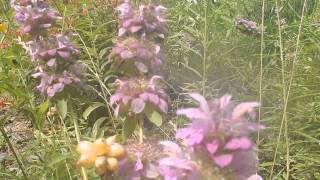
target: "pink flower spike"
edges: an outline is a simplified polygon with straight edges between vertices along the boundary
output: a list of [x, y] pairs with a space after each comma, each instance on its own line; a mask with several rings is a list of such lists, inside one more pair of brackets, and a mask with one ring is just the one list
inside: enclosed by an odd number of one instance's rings
[[233, 156], [232, 154], [222, 154], [224, 155], [214, 156], [213, 159], [218, 166], [222, 168], [227, 166], [232, 162]]
[[55, 64], [56, 60], [54, 59], [50, 59], [47, 63], [48, 66], [51, 67]]
[[259, 106], [259, 103], [255, 102], [246, 102], [244, 103], [240, 103], [242, 104], [237, 105], [233, 111], [232, 116], [232, 120], [237, 120], [241, 117], [246, 113], [248, 113], [252, 111], [253, 109], [254, 108]]
[[136, 154], [137, 160], [135, 166], [135, 171], [137, 171], [142, 170], [144, 166], [143, 165], [141, 158], [142, 158], [142, 153], [140, 152]]
[[263, 180], [263, 179], [260, 175], [256, 174], [252, 175], [245, 180]]
[[234, 138], [229, 141], [225, 146], [226, 149], [231, 150], [235, 150], [239, 149], [246, 150], [250, 149], [252, 145], [250, 139], [246, 137], [242, 137], [240, 138]]
[[217, 150], [219, 146], [219, 145], [218, 141], [215, 140], [211, 142], [206, 144], [206, 148], [209, 152], [210, 154], [214, 154]]
[[209, 106], [205, 98], [201, 95], [197, 93], [190, 93], [189, 95], [194, 99], [199, 102], [201, 110], [203, 110], [205, 112], [209, 112], [210, 110], [209, 111]]
[[142, 112], [144, 109], [146, 104], [145, 103], [142, 99], [138, 98], [134, 99], [131, 103], [131, 108], [133, 112], [137, 114]]

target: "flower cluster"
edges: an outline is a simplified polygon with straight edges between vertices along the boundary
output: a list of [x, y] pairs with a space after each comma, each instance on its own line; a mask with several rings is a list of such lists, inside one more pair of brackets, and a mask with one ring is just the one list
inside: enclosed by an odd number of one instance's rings
[[21, 0], [17, 3], [13, 1], [12, 4], [15, 10], [16, 21], [21, 25], [21, 31], [30, 35], [30, 40], [27, 42], [20, 42], [20, 43], [32, 57], [32, 63], [34, 64], [36, 73], [32, 76], [36, 78], [41, 78], [41, 81], [38, 87], [39, 91], [44, 95], [52, 97], [63, 90], [67, 85], [81, 85], [81, 68], [76, 60], [76, 56], [79, 52], [70, 41], [69, 34], [64, 34], [48, 35], [48, 30], [52, 27], [56, 20], [62, 19], [55, 10], [50, 9], [47, 3], [42, 0]]
[[47, 3], [45, 1], [39, 0], [35, 1], [29, 0], [20, 0], [20, 1], [19, 5], [14, 5], [16, 22], [17, 21], [21, 26], [21, 31], [25, 33], [29, 33], [31, 35], [36, 35], [46, 33], [46, 30], [50, 28], [54, 24], [56, 20], [61, 19], [61, 18], [56, 11], [49, 8]]
[[166, 8], [162, 6], [144, 5], [140, 5], [139, 10], [135, 11], [133, 6], [129, 0], [125, 0], [125, 2], [116, 8], [120, 13], [119, 18], [120, 21], [119, 36], [131, 35], [134, 34], [140, 37], [153, 36], [164, 38], [168, 31], [165, 20], [162, 15], [165, 12]]
[[97, 174], [102, 175], [109, 171], [114, 172], [118, 170], [119, 168], [119, 160], [125, 156], [125, 150], [123, 146], [115, 142], [116, 137], [114, 136], [113, 136], [106, 139], [97, 139], [94, 143], [87, 141], [81, 141], [77, 146], [77, 151], [80, 155], [80, 157], [77, 164], [81, 166], [89, 167], [94, 166]]
[[167, 113], [168, 109], [167, 103], [169, 99], [164, 90], [159, 85], [158, 80], [163, 78], [158, 76], [161, 72], [161, 67], [163, 63], [163, 58], [160, 52], [161, 50], [161, 44], [155, 41], [155, 36], [164, 38], [168, 32], [165, 21], [162, 15], [165, 8], [161, 6], [145, 5], [140, 5], [137, 10], [128, 0], [124, 0], [126, 1], [116, 8], [119, 13], [119, 34], [118, 40], [110, 55], [110, 57], [113, 61], [112, 67], [116, 67], [116, 69], [126, 76], [121, 81], [120, 79], [116, 80], [117, 87], [114, 95], [111, 96], [110, 103], [114, 107], [114, 113], [116, 117], [120, 114], [124, 114], [128, 116], [142, 114], [147, 110], [147, 106], [149, 111], [157, 111], [161, 113]]
[[112, 50], [112, 52], [110, 55], [111, 58], [114, 59], [114, 67], [123, 71], [129, 74], [141, 74], [148, 73], [148, 71], [157, 72], [159, 71], [161, 66], [163, 63], [160, 52], [160, 46], [149, 41], [138, 39], [133, 37], [129, 37], [126, 39], [120, 40]]
[[118, 41], [112, 51], [110, 57], [114, 62], [116, 68], [130, 75], [145, 74], [159, 74], [163, 63], [163, 58], [161, 52], [161, 47], [159, 43], [163, 40], [168, 31], [165, 21], [162, 15], [166, 9], [162, 6], [144, 5], [139, 6], [137, 11], [130, 2], [127, 0], [116, 9], [119, 13], [119, 26]]
[[127, 80], [116, 80], [117, 88], [115, 93], [111, 96], [110, 101], [110, 105], [116, 105], [114, 113], [116, 117], [121, 114], [131, 112], [135, 114], [138, 114], [144, 111], [146, 107], [151, 107], [163, 113], [167, 113], [168, 109], [168, 103], [167, 105], [168, 98], [167, 94], [159, 87], [157, 81], [162, 78], [158, 76], [153, 76], [148, 82], [144, 79], [134, 78]]
[[235, 22], [236, 28], [240, 30], [241, 32], [250, 34], [254, 33], [258, 33], [259, 31], [257, 25], [257, 23], [253, 21], [248, 20], [240, 17], [236, 17]]
[[[211, 158], [215, 164], [222, 168], [236, 166], [238, 169], [240, 164], [244, 169], [246, 165], [256, 164], [253, 149], [253, 144], [249, 138], [249, 134], [263, 127], [258, 124], [248, 121], [247, 119], [254, 116], [253, 109], [259, 105], [257, 102], [249, 102], [241, 103], [236, 106], [231, 102], [231, 96], [227, 95], [223, 96], [220, 98], [207, 102], [204, 97], [196, 93], [192, 93], [189, 95], [199, 103], [199, 107], [193, 108], [178, 109], [177, 114], [185, 116], [191, 120], [191, 123], [185, 128], [179, 129], [175, 137], [178, 139], [183, 139], [187, 146], [191, 147], [196, 152], [206, 152]], [[245, 159], [246, 155], [251, 157]], [[252, 159], [251, 163], [247, 163]], [[248, 171], [252, 171], [252, 169], [248, 169]], [[243, 174], [247, 172], [239, 172]], [[253, 174], [254, 172], [249, 172]]]

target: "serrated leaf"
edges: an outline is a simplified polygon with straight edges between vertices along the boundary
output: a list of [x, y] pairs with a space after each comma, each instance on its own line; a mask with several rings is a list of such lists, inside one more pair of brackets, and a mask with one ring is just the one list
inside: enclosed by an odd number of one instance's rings
[[67, 101], [64, 99], [60, 100], [59, 100], [57, 104], [57, 107], [60, 114], [63, 120], [64, 119], [65, 119], [67, 115], [68, 108], [67, 107]]
[[90, 114], [95, 110], [100, 107], [106, 106], [102, 103], [98, 102], [97, 102], [87, 108], [83, 113], [83, 118], [87, 120]]
[[160, 127], [162, 124], [162, 115], [157, 111], [152, 111], [154, 112], [148, 113], [146, 114], [149, 120], [158, 127]]
[[107, 118], [108, 117], [102, 117], [97, 120], [96, 121], [93, 126], [92, 131], [92, 138], [96, 139], [96, 138], [100, 137], [102, 129], [101, 131], [101, 128], [100, 128], [103, 123]]
[[136, 120], [132, 119], [125, 119], [124, 123], [123, 124], [123, 134], [124, 138], [128, 138], [129, 137], [134, 133], [136, 126], [137, 123]]

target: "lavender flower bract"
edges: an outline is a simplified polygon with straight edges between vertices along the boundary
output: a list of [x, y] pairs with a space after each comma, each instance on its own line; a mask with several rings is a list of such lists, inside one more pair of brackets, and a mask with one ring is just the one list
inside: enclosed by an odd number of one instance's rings
[[21, 25], [21, 31], [25, 33], [29, 33], [31, 35], [36, 35], [44, 33], [47, 29], [51, 28], [55, 21], [61, 18], [56, 11], [49, 8], [47, 4], [43, 1], [37, 0], [39, 1], [22, 1], [17, 5], [13, 2], [13, 6], [16, 12], [15, 17], [16, 17], [16, 21]]
[[135, 11], [133, 6], [128, 0], [116, 8], [120, 13], [119, 14], [120, 25], [119, 32], [119, 36], [123, 36], [129, 34], [136, 34], [141, 37], [149, 36], [153, 35], [163, 38], [168, 32], [166, 25], [165, 20], [162, 15], [166, 9], [162, 6], [142, 5], [140, 6], [138, 11]]
[[28, 42], [29, 50], [31, 57], [32, 55], [32, 60], [35, 65], [41, 65], [46, 64], [51, 67], [52, 66], [58, 61], [66, 63], [66, 62], [73, 63], [75, 60], [71, 57], [74, 55], [78, 54], [79, 52], [70, 41], [69, 36], [67, 35], [63, 35], [59, 34], [57, 35], [49, 38], [44, 41], [32, 41]]
[[114, 112], [115, 116], [119, 116], [123, 112], [132, 111], [135, 115], [143, 112], [147, 106], [151, 106], [155, 108], [162, 113], [166, 113], [168, 110], [168, 98], [164, 90], [160, 88], [157, 81], [162, 78], [158, 76], [154, 76], [148, 81], [143, 79], [133, 78], [126, 80], [116, 80], [118, 87], [114, 95], [111, 96], [110, 101], [110, 105], [116, 105]]
[[[147, 41], [138, 40], [138, 39], [130, 37], [122, 41], [119, 41], [113, 49], [111, 55], [110, 53], [110, 58], [114, 59], [114, 67], [117, 66], [116, 68], [120, 69], [128, 73], [134, 66], [136, 70], [140, 74], [146, 73], [151, 71], [154, 72], [159, 71], [162, 64], [163, 64], [163, 60], [160, 56], [160, 46]], [[134, 75], [138, 73], [133, 72]]]

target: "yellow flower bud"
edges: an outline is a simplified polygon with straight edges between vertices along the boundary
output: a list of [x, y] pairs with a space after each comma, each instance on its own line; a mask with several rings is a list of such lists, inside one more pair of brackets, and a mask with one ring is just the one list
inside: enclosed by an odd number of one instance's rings
[[109, 137], [106, 139], [106, 143], [111, 146], [111, 145], [115, 143], [116, 139], [116, 135]]
[[0, 23], [0, 32], [5, 32], [7, 28], [6, 24]]
[[77, 151], [80, 155], [81, 154], [87, 153], [93, 150], [93, 143], [92, 143], [88, 141], [82, 141], [78, 143], [77, 147]]
[[110, 146], [106, 143], [105, 139], [99, 138], [101, 139], [97, 139], [93, 144], [93, 149], [94, 153], [98, 156], [100, 156], [108, 154], [110, 150]]
[[113, 172], [118, 170], [119, 168], [119, 161], [115, 158], [107, 158], [107, 166], [108, 170], [113, 171]]
[[118, 158], [122, 158], [125, 154], [125, 150], [123, 146], [117, 143], [115, 143], [111, 145], [110, 152], [107, 154], [111, 157]]
[[77, 163], [77, 164], [81, 166], [88, 167], [93, 166], [93, 165], [95, 162], [96, 156], [93, 155], [95, 154], [89, 153], [84, 153], [86, 154], [82, 154], [79, 159]]
[[103, 156], [99, 156], [101, 157], [97, 157], [95, 161], [95, 170], [98, 175], [102, 175], [106, 173], [108, 169], [108, 164], [107, 157]]

